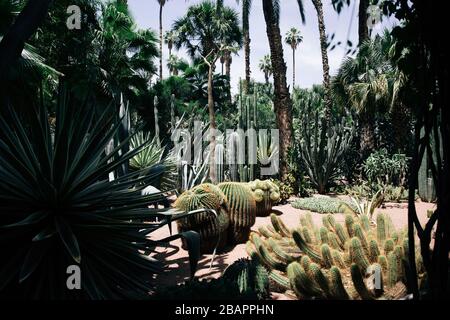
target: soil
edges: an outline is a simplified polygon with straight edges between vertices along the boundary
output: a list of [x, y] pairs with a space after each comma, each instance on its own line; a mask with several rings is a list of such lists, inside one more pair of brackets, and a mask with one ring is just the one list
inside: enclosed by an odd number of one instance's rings
[[[158, 259], [165, 259], [168, 265], [164, 273], [160, 274], [155, 277], [155, 281], [156, 287], [163, 286], [165, 287], [179, 284], [189, 280], [190, 276], [189, 259], [187, 251], [181, 248], [181, 240], [177, 240], [165, 247], [160, 247], [152, 256]], [[241, 244], [234, 247], [229, 247], [223, 253], [216, 255], [211, 266], [212, 255], [203, 255], [199, 262], [196, 277], [202, 279], [220, 277], [227, 266], [239, 259], [248, 257], [245, 248], [245, 244]], [[405, 203], [387, 203], [380, 209], [376, 210], [374, 217], [375, 220], [377, 214], [382, 212], [389, 214], [396, 228], [403, 228], [407, 227], [407, 215], [408, 205]], [[299, 225], [300, 215], [306, 211], [294, 208], [289, 204], [296, 199], [292, 198], [288, 204], [280, 206], [274, 207], [273, 212], [279, 215], [282, 220], [288, 227], [293, 228]], [[427, 214], [427, 210], [431, 209], [435, 209], [435, 204], [416, 202], [416, 208], [419, 220], [423, 226], [428, 221]], [[151, 239], [161, 239], [169, 236], [169, 228], [163, 228], [153, 233]], [[256, 231], [258, 227], [270, 224], [270, 217], [258, 217], [255, 224], [252, 229]], [[312, 213], [314, 223], [319, 226], [322, 224], [322, 214]], [[273, 299], [289, 300], [291, 298], [281, 294], [273, 294]], [[344, 214], [334, 214], [337, 222], [344, 222]], [[176, 225], [174, 222], [173, 227], [173, 232], [176, 232]]]

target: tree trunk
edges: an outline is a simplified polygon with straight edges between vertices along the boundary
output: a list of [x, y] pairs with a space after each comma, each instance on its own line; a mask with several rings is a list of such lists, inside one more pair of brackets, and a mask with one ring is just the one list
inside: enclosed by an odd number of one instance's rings
[[52, 0], [29, 0], [26, 5], [0, 43], [0, 76], [5, 75], [7, 70], [20, 56], [24, 48], [26, 41], [33, 35], [45, 18]]
[[288, 152], [292, 144], [292, 103], [287, 86], [286, 75], [287, 70], [283, 55], [283, 49], [281, 35], [278, 20], [275, 18], [273, 0], [263, 0], [263, 8], [271, 55], [271, 60], [273, 68], [274, 86], [274, 107], [276, 115], [276, 120], [277, 126], [280, 132], [279, 150], [280, 154], [280, 178], [284, 182], [289, 172], [288, 163]]
[[369, 38], [369, 31], [367, 23], [368, 19], [368, 14], [369, 0], [360, 0], [359, 5], [359, 30], [358, 28], [359, 36], [359, 45], [360, 45]]
[[322, 1], [320, 0], [312, 0], [312, 1], [317, 13], [318, 23], [320, 38], [321, 50], [323, 70], [323, 83], [325, 94], [324, 94], [326, 118], [328, 123], [330, 122], [331, 118], [332, 103], [330, 85], [329, 64], [327, 50], [327, 43], [326, 30], [324, 20]]
[[296, 74], [295, 70], [296, 66], [295, 55], [295, 50], [293, 47], [293, 82], [292, 93], [295, 87]]
[[250, 37], [249, 30], [246, 30], [244, 36], [244, 41], [245, 61], [245, 66], [246, 80], [244, 86], [244, 93], [247, 94], [249, 93], [249, 87], [251, 79], [250, 55], [250, 45], [251, 41]]
[[160, 4], [159, 18], [160, 44], [160, 73], [160, 80], [164, 79], [163, 78], [163, 21], [162, 23], [163, 15], [163, 6], [164, 5]]
[[227, 79], [228, 88], [227, 90], [228, 98], [230, 105], [232, 104], [231, 93], [231, 66], [232, 60], [230, 51], [226, 53], [225, 66], [225, 72]]
[[361, 156], [364, 160], [375, 148], [376, 144], [375, 137], [374, 121], [373, 117], [371, 117], [366, 113], [361, 113], [359, 117], [360, 119], [361, 131], [360, 146]]
[[216, 144], [215, 131], [217, 127], [216, 124], [214, 105], [213, 88], [213, 64], [211, 63], [209, 67], [208, 76], [208, 105], [210, 125], [210, 178], [211, 182], [215, 184], [217, 181], [215, 161], [215, 150]]

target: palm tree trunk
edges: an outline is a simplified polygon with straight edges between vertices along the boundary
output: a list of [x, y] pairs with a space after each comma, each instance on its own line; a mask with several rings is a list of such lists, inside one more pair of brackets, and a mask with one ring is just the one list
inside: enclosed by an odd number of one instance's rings
[[327, 43], [326, 30], [324, 21], [323, 6], [321, 0], [312, 0], [312, 1], [317, 13], [318, 23], [320, 38], [321, 50], [323, 70], [323, 83], [325, 94], [324, 93], [326, 121], [329, 123], [331, 119], [332, 102], [331, 98], [330, 83], [329, 65], [327, 49]]
[[50, 4], [53, 0], [29, 0], [13, 24], [0, 43], [0, 77], [5, 74], [7, 69], [19, 58], [26, 42], [35, 32], [47, 15]]
[[268, 72], [264, 72], [265, 78], [265, 82], [267, 86], [269, 83], [269, 76]]
[[361, 157], [364, 159], [375, 149], [376, 143], [375, 135], [374, 120], [367, 112], [364, 112], [359, 115], [361, 128], [361, 138], [360, 143]]
[[251, 40], [249, 32], [249, 30], [246, 30], [244, 36], [244, 41], [245, 61], [245, 67], [246, 79], [244, 87], [244, 93], [248, 95], [249, 89], [251, 78], [250, 55], [250, 46]]
[[213, 66], [212, 62], [209, 66], [208, 77], [208, 105], [210, 125], [210, 170], [209, 168], [210, 174], [210, 179], [212, 183], [216, 183], [217, 181], [215, 161], [215, 155], [216, 139], [215, 137], [216, 123], [214, 106], [213, 89]]
[[292, 103], [287, 85], [286, 74], [287, 70], [283, 55], [283, 49], [279, 23], [275, 16], [274, 6], [272, 0], [263, 0], [263, 8], [266, 25], [266, 29], [270, 47], [271, 56], [271, 60], [273, 68], [274, 86], [274, 107], [276, 115], [276, 120], [277, 126], [280, 132], [279, 150], [280, 154], [280, 177], [283, 182], [289, 173], [288, 162], [288, 152], [292, 144]]
[[227, 57], [225, 61], [225, 72], [227, 79], [228, 88], [227, 92], [230, 105], [231, 105], [232, 101], [231, 100], [231, 54], [229, 51], [227, 54]]
[[369, 32], [367, 23], [368, 19], [368, 14], [369, 0], [360, 0], [359, 5], [359, 31], [358, 29], [359, 35], [359, 45], [361, 45], [365, 40], [369, 39]]
[[293, 91], [295, 87], [296, 73], [295, 71], [296, 67], [295, 54], [295, 50], [293, 47], [293, 85], [292, 89]]
[[162, 23], [163, 15], [163, 4], [160, 4], [159, 18], [160, 44], [160, 80], [164, 79], [163, 78], [163, 21]]

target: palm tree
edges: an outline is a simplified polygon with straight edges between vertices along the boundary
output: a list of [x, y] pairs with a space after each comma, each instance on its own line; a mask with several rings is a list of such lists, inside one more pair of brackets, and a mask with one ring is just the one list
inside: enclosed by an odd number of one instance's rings
[[245, 66], [245, 70], [246, 76], [244, 84], [244, 93], [248, 93], [249, 86], [251, 78], [250, 57], [250, 46], [251, 42], [250, 33], [250, 25], [249, 21], [250, 13], [252, 5], [252, 0], [236, 0], [238, 4], [242, 4], [242, 27], [244, 42]]
[[[368, 10], [371, 0], [359, 0], [359, 14], [358, 23], [359, 45], [361, 45], [364, 41], [369, 39], [369, 30], [367, 22], [369, 18]], [[332, 4], [335, 10], [339, 13], [341, 12], [343, 6], [345, 5], [350, 6], [350, 0], [332, 0]]]
[[164, 79], [163, 78], [163, 9], [165, 5], [168, 0], [157, 0], [157, 3], [158, 1], [160, 7], [159, 14], [159, 22], [160, 42], [160, 68], [159, 72], [160, 80]]
[[296, 67], [295, 52], [298, 46], [303, 40], [303, 38], [299, 30], [293, 27], [287, 33], [285, 37], [285, 40], [286, 44], [290, 45], [292, 49], [293, 53], [293, 90], [295, 87], [295, 71]]
[[269, 84], [269, 79], [270, 77], [273, 73], [272, 68], [270, 55], [265, 55], [260, 61], [259, 66], [260, 70], [264, 73], [265, 79], [265, 83], [268, 84]]
[[169, 52], [169, 58], [172, 54], [173, 45], [177, 35], [175, 34], [177, 33], [172, 30], [166, 32], [164, 38], [164, 42], [167, 44]]
[[397, 148], [401, 147], [401, 145], [409, 129], [406, 125], [404, 107], [397, 99], [397, 94], [401, 87], [404, 77], [393, 65], [389, 58], [389, 54], [394, 43], [391, 35], [386, 31], [383, 36], [378, 36], [373, 40], [368, 40], [362, 43], [358, 54], [356, 58], [347, 58], [339, 69], [338, 73], [333, 79], [333, 92], [337, 101], [341, 104], [349, 108], [353, 108], [358, 112], [362, 132], [360, 149], [362, 155], [367, 155], [374, 150], [376, 146], [375, 127], [375, 120], [377, 113], [390, 111], [393, 118], [393, 126]]
[[[201, 59], [208, 67], [208, 106], [210, 125], [210, 129], [213, 133], [217, 128], [215, 113], [215, 106], [213, 92], [213, 77], [215, 64], [220, 57], [227, 51], [234, 51], [242, 46], [242, 35], [239, 25], [239, 21], [237, 13], [232, 9], [223, 5], [219, 0], [215, 5], [211, 1], [207, 0], [189, 7], [184, 17], [175, 21], [172, 28], [178, 35], [174, 43], [175, 47], [179, 49], [184, 46], [187, 50], [193, 61]], [[215, 160], [215, 152], [210, 152], [210, 180], [216, 183]], [[215, 135], [210, 133], [210, 150], [215, 150], [216, 142]]]
[[170, 54], [167, 64], [167, 66], [170, 71], [171, 75], [176, 76], [178, 76], [179, 72], [183, 70], [188, 67], [188, 62], [181, 58], [177, 56], [172, 54], [171, 56]]
[[263, 8], [266, 25], [266, 30], [270, 46], [271, 62], [273, 68], [274, 86], [274, 106], [276, 117], [276, 123], [279, 130], [280, 144], [279, 152], [280, 156], [280, 177], [283, 182], [289, 173], [288, 162], [288, 152], [292, 144], [292, 103], [289, 91], [287, 86], [286, 73], [287, 70], [283, 55], [283, 50], [282, 39], [279, 24], [279, 0], [263, 0]]
[[[327, 122], [329, 122], [331, 118], [332, 102], [331, 98], [330, 81], [328, 54], [327, 50], [328, 46], [327, 42], [326, 29], [324, 19], [322, 0], [312, 0], [314, 6], [316, 10], [317, 15], [320, 38], [321, 52], [322, 57], [323, 77], [323, 84], [325, 91], [324, 100], [325, 104], [326, 118]], [[301, 0], [298, 1], [301, 2]]]

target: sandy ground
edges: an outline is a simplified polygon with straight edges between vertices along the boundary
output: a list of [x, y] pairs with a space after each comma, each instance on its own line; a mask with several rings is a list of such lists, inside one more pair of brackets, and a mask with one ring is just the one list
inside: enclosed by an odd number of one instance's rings
[[[190, 275], [189, 261], [187, 252], [181, 248], [181, 240], [173, 241], [168, 247], [158, 249], [155, 257], [163, 258], [168, 262], [168, 267], [166, 271], [155, 278], [156, 286], [170, 286], [182, 283], [189, 279]], [[212, 255], [203, 255], [199, 262], [198, 269], [196, 273], [196, 278], [218, 278], [228, 265], [239, 259], [248, 257], [245, 248], [245, 243], [237, 246], [228, 248], [225, 252], [215, 257], [211, 269], [210, 266]], [[382, 212], [386, 213], [390, 215], [396, 228], [402, 228], [407, 226], [407, 213], [408, 207], [406, 203], [399, 204], [387, 203], [383, 209], [378, 209], [375, 214]], [[304, 211], [294, 208], [289, 204], [273, 208], [287, 226], [292, 228], [298, 225], [300, 216]], [[435, 208], [435, 204], [417, 202], [416, 205], [419, 219], [424, 226], [427, 220], [427, 210]], [[163, 228], [152, 234], [152, 239], [161, 239], [169, 236], [168, 228]], [[252, 230], [257, 230], [258, 227], [270, 224], [270, 217], [257, 218]], [[313, 213], [313, 220], [318, 225], [322, 224], [322, 214]], [[344, 222], [344, 215], [340, 214], [335, 214], [336, 221], [340, 222]], [[176, 226], [174, 222], [173, 231], [176, 232]]]

